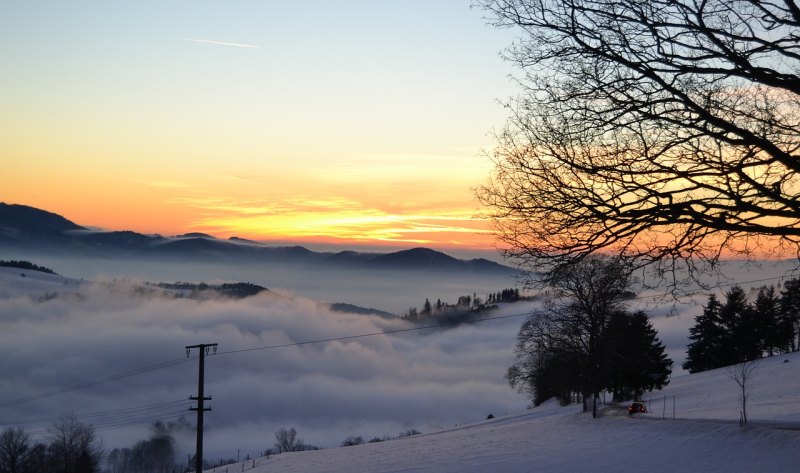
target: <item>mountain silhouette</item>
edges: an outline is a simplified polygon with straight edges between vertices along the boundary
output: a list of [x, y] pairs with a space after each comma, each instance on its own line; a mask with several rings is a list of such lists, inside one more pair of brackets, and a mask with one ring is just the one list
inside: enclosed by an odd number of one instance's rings
[[57, 214], [24, 205], [8, 204], [0, 202], [0, 231], [4, 234], [9, 231], [34, 235], [39, 232], [62, 232], [72, 230], [85, 230], [85, 228]]
[[70, 238], [66, 232], [85, 230], [85, 228], [57, 214], [24, 205], [7, 204], [0, 202], [0, 243], [17, 243], [25, 247], [34, 246], [54, 246], [69, 244]]
[[354, 269], [406, 270], [513, 273], [513, 269], [485, 259], [462, 260], [429, 248], [417, 248], [387, 253], [364, 253], [353, 251], [343, 251], [335, 253], [316, 252], [301, 246], [272, 246], [236, 237], [222, 239], [203, 233], [195, 232], [169, 237], [143, 234], [127, 230], [119, 231], [92, 231], [57, 214], [23, 205], [0, 203], [0, 247], [7, 249], [27, 249], [59, 254], [66, 252], [76, 256], [99, 257], [130, 257], [148, 259], [231, 261], [296, 264]]

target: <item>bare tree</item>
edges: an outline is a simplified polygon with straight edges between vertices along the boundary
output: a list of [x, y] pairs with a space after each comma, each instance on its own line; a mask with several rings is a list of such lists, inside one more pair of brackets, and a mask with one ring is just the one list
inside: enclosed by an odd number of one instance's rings
[[19, 428], [10, 427], [4, 430], [0, 435], [0, 473], [22, 473], [33, 472], [30, 468], [31, 441], [29, 435]]
[[741, 405], [740, 414], [740, 424], [745, 424], [748, 422], [747, 415], [747, 402], [752, 390], [752, 381], [756, 371], [757, 363], [756, 359], [737, 364], [726, 367], [727, 375], [739, 386], [739, 397]]
[[279, 453], [298, 451], [302, 451], [304, 446], [302, 439], [297, 438], [297, 432], [295, 428], [285, 429], [287, 428], [282, 428], [275, 432], [276, 439], [275, 448], [278, 454]]
[[494, 25], [516, 29], [520, 38], [506, 54], [521, 70], [522, 95], [508, 106], [512, 113], [506, 128], [499, 133], [493, 159], [496, 166], [488, 182], [476, 192], [488, 209], [507, 255], [527, 268], [558, 267], [597, 252], [613, 252], [634, 256], [641, 265], [655, 263], [656, 268], [676, 274], [676, 268], [688, 268], [693, 275], [727, 253], [751, 255], [754, 250], [800, 254], [800, 5], [794, 0], [763, 2], [752, 0], [648, 0], [474, 0], [490, 14]]
[[99, 465], [103, 455], [101, 440], [97, 437], [93, 426], [80, 422], [72, 415], [60, 419], [49, 428], [49, 438], [48, 455], [57, 471], [64, 473], [75, 473], [79, 471], [78, 466], [82, 469], [89, 468], [94, 468]]

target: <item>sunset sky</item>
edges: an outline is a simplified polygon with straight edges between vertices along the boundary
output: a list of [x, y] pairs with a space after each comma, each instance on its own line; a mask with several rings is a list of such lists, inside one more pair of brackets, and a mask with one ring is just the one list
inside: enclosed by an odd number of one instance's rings
[[498, 55], [512, 40], [512, 33], [491, 28], [468, 0], [316, 1], [54, 1], [5, 1], [0, 8], [0, 141], [2, 165], [0, 200], [51, 210], [85, 226], [171, 235], [199, 231], [222, 237], [238, 236], [265, 241], [327, 244], [425, 246], [441, 248], [491, 248], [487, 224], [475, 217], [479, 207], [472, 189], [486, 181], [491, 164], [480, 152], [492, 146], [491, 130], [502, 126], [507, 111], [497, 102], [515, 93], [510, 67]]

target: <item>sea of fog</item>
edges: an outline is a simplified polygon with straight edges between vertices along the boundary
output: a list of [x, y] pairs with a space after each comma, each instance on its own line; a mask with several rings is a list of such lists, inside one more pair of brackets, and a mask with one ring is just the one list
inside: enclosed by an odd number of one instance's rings
[[[497, 415], [524, 411], [529, 404], [525, 396], [509, 388], [503, 377], [512, 360], [516, 333], [525, 316], [538, 307], [536, 302], [503, 305], [490, 315], [501, 318], [449, 328], [417, 330], [403, 319], [334, 312], [321, 302], [343, 302], [400, 313], [411, 306], [420, 307], [426, 298], [454, 302], [459, 295], [497, 291], [515, 284], [505, 277], [445, 274], [323, 271], [282, 267], [104, 260], [75, 260], [53, 257], [30, 260], [64, 274], [65, 278], [0, 268], [0, 344], [5, 354], [0, 359], [0, 426], [21, 425], [35, 437], [47, 435], [47, 426], [56, 418], [69, 413], [96, 425], [107, 449], [128, 446], [148, 436], [148, 423], [155, 420], [195, 422], [187, 396], [197, 394], [197, 353], [187, 359], [184, 346], [202, 343], [219, 343], [218, 353], [206, 360], [206, 394], [213, 398], [206, 420], [206, 457], [216, 459], [257, 454], [273, 446], [275, 430], [295, 427], [306, 443], [326, 447], [337, 445], [348, 436], [376, 437], [393, 436], [410, 429], [432, 432]], [[661, 297], [662, 288], [640, 292], [631, 305], [647, 310], [680, 374], [688, 333], [708, 294], [703, 290], [675, 302]], [[216, 299], [200, 301], [141, 290], [143, 281], [253, 282], [277, 291], [240, 300]], [[735, 281], [752, 292], [765, 283], [778, 286], [789, 274], [792, 264], [749, 266], [730, 264], [715, 291], [722, 292]], [[194, 451], [193, 429], [176, 427], [174, 432], [183, 455]]]
[[495, 293], [503, 289], [515, 287], [518, 283], [515, 277], [504, 274], [378, 270], [329, 268], [302, 265], [253, 263], [233, 263], [185, 262], [127, 259], [73, 258], [39, 254], [4, 254], [0, 249], [0, 259], [25, 259], [52, 269], [62, 275], [90, 280], [106, 280], [123, 278], [153, 282], [248, 282], [266, 287], [273, 291], [288, 295], [308, 298], [322, 302], [342, 302], [399, 314], [406, 312], [411, 307], [421, 308], [426, 298], [434, 302], [439, 298], [444, 302], [455, 303], [459, 296], [476, 294], [483, 299], [489, 292]]
[[[495, 415], [523, 410], [529, 404], [525, 396], [509, 388], [502, 377], [513, 359], [512, 349], [519, 323], [532, 308], [530, 304], [507, 305], [494, 314], [516, 316], [446, 329], [411, 330], [415, 326], [399, 318], [332, 312], [324, 302], [343, 302], [399, 313], [412, 306], [421, 307], [426, 298], [454, 303], [460, 295], [491, 292], [514, 286], [515, 280], [502, 276], [312, 270], [302, 268], [115, 260], [81, 260], [47, 257], [18, 257], [56, 270], [63, 278], [0, 267], [0, 344], [6, 354], [0, 358], [0, 426], [21, 425], [34, 436], [47, 436], [47, 427], [56, 417], [69, 414], [96, 425], [107, 449], [129, 447], [149, 434], [148, 420], [177, 421], [182, 414], [191, 425], [195, 422], [188, 396], [197, 393], [197, 353], [186, 359], [184, 346], [202, 343], [219, 343], [218, 353], [206, 359], [206, 394], [212, 397], [212, 411], [206, 415], [206, 457], [229, 458], [259, 453], [273, 446], [275, 430], [295, 427], [306, 443], [326, 447], [337, 445], [348, 436], [392, 437], [411, 429], [428, 432]], [[217, 299], [198, 301], [142, 290], [144, 281], [250, 282], [269, 287], [273, 292], [241, 300]], [[183, 454], [194, 452], [194, 430], [176, 427], [174, 432]], [[398, 334], [349, 337], [401, 330]], [[304, 342], [335, 339], [324, 343]]]

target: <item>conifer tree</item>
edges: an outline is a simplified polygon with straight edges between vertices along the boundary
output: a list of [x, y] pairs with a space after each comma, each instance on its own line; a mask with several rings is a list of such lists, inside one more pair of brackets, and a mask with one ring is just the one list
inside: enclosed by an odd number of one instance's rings
[[735, 364], [751, 358], [753, 350], [747, 346], [755, 341], [751, 332], [752, 328], [750, 306], [745, 292], [740, 286], [734, 286], [725, 294], [726, 300], [720, 307], [719, 316], [720, 324], [723, 330], [721, 342], [718, 349], [720, 367]]
[[781, 308], [781, 330], [784, 335], [784, 342], [792, 352], [800, 350], [800, 342], [797, 337], [800, 337], [800, 280], [793, 279], [785, 283], [784, 288], [781, 294], [780, 304]]
[[753, 315], [756, 335], [760, 343], [758, 348], [769, 356], [773, 356], [776, 352], [781, 351], [781, 346], [783, 343], [781, 337], [781, 322], [780, 301], [773, 286], [761, 288], [753, 305]]
[[723, 334], [719, 314], [721, 305], [715, 294], [711, 294], [702, 313], [695, 318], [695, 325], [690, 328], [690, 338], [691, 342], [688, 347], [687, 359], [682, 365], [683, 369], [693, 373], [715, 368], [721, 366], [718, 354], [722, 342]]
[[665, 353], [665, 347], [659, 340], [656, 331], [643, 311], [632, 312], [620, 311], [611, 315], [607, 329], [608, 371], [608, 389], [612, 391], [615, 400], [620, 401], [632, 398], [639, 400], [643, 392], [659, 389], [668, 383], [672, 362]]

